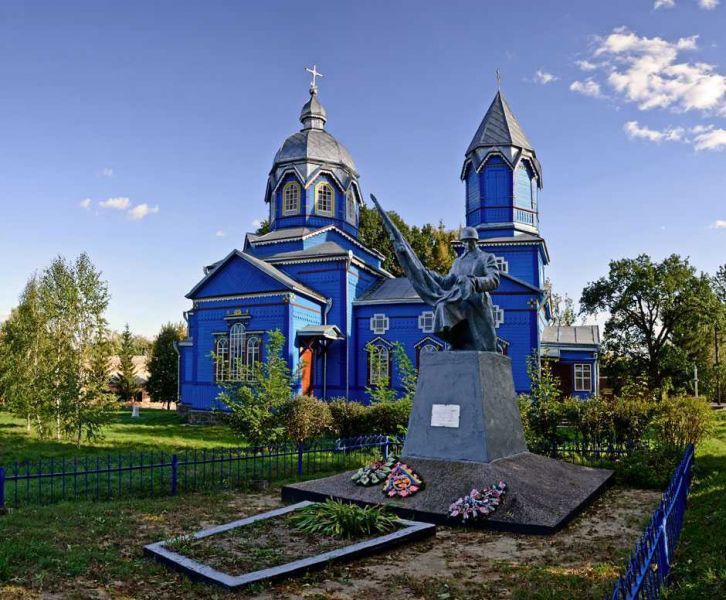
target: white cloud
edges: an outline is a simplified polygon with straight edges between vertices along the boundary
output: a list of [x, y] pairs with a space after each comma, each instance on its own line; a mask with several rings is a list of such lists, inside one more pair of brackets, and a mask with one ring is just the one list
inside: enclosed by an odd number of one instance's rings
[[85, 198], [79, 202], [79, 206], [84, 209], [89, 209], [91, 205], [92, 201], [90, 198]]
[[114, 173], [113, 169], [109, 167], [105, 167], [100, 171], [100, 175], [103, 177], [113, 177]]
[[601, 97], [601, 88], [599, 84], [591, 78], [589, 78], [584, 81], [574, 81], [570, 86], [569, 90], [591, 97]]
[[[711, 10], [715, 9], [718, 5], [720, 0], [697, 0], [699, 7], [705, 10]], [[654, 9], [665, 8], [673, 8], [675, 5], [675, 0], [655, 0], [654, 5]]]
[[535, 74], [534, 78], [534, 82], [544, 85], [551, 83], [560, 79], [553, 74], [548, 72], [541, 69], [538, 69]]
[[654, 9], [665, 8], [671, 8], [675, 6], [675, 0], [655, 0], [654, 7]]
[[258, 228], [261, 226], [263, 221], [260, 219], [256, 219], [252, 221], [251, 224], [253, 227]]
[[701, 8], [705, 10], [712, 10], [716, 8], [719, 4], [719, 0], [698, 0], [698, 3]]
[[129, 207], [130, 203], [129, 198], [125, 197], [118, 197], [114, 198], [110, 198], [106, 200], [99, 203], [100, 208], [107, 208], [117, 210], [125, 210]]
[[140, 220], [151, 214], [155, 214], [159, 212], [159, 208], [158, 205], [154, 207], [149, 206], [147, 203], [143, 203], [137, 205], [126, 212], [131, 220]]
[[575, 63], [581, 71], [594, 71], [599, 67], [596, 64], [587, 60], [579, 60], [575, 62]]
[[710, 226], [709, 224], [709, 228], [716, 229], [726, 229], [726, 220], [715, 220]]
[[726, 150], [726, 129], [717, 128], [712, 125], [698, 126], [687, 129], [680, 127], [670, 127], [660, 130], [650, 128], [646, 126], [641, 126], [638, 121], [628, 121], [623, 128], [627, 135], [632, 139], [642, 139], [658, 143], [665, 141], [676, 141], [691, 144], [696, 151], [715, 151]]
[[705, 113], [718, 113], [726, 115], [726, 76], [716, 71], [716, 66], [701, 62], [689, 62], [681, 58], [682, 53], [698, 50], [697, 35], [669, 41], [659, 37], [641, 37], [624, 27], [615, 29], [604, 38], [598, 38], [591, 62], [596, 66], [600, 76], [616, 93], [618, 98], [628, 102], [636, 103], [641, 110], [660, 108], [681, 112], [696, 110]]
[[696, 134], [694, 138], [694, 148], [699, 151], [702, 150], [713, 150], [715, 151], [726, 150], [726, 129], [716, 128], [712, 126], [705, 127], [698, 127], [693, 130]]
[[224, 237], [226, 236], [226, 232], [223, 230], [217, 230], [215, 234], [216, 237]]
[[685, 130], [681, 127], [671, 128], [667, 128], [663, 130], [655, 130], [641, 125], [636, 121], [630, 121], [625, 124], [624, 129], [628, 136], [632, 139], [644, 139], [659, 143], [663, 141], [684, 141]]

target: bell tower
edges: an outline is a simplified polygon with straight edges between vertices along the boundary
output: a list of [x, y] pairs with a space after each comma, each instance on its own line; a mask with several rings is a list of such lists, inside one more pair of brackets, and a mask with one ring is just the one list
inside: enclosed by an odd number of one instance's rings
[[477, 228], [480, 239], [513, 236], [523, 233], [539, 235], [539, 212], [538, 195], [542, 185], [541, 165], [532, 146], [504, 96], [499, 89], [467, 149], [461, 176], [466, 185], [466, 225]]

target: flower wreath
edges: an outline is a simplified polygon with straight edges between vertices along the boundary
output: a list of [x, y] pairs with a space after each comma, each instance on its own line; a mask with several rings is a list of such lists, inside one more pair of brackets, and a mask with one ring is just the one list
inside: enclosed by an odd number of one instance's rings
[[376, 461], [366, 466], [362, 467], [352, 475], [351, 480], [357, 485], [368, 487], [383, 482], [387, 478], [398, 461], [397, 457], [391, 455], [388, 459], [384, 460]]
[[424, 487], [424, 483], [421, 477], [413, 471], [413, 469], [404, 463], [398, 462], [393, 467], [385, 482], [383, 489], [383, 493], [389, 497], [393, 497], [398, 496], [402, 498], [412, 495]]
[[485, 517], [494, 512], [501, 502], [507, 487], [505, 481], [501, 481], [488, 488], [477, 489], [475, 488], [467, 495], [458, 499], [449, 506], [449, 517], [458, 519], [465, 522]]

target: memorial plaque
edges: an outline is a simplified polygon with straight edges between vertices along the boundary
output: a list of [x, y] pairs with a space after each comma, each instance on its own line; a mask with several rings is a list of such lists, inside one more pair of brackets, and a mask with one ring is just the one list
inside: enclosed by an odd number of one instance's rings
[[459, 428], [460, 418], [460, 405], [452, 404], [432, 404], [431, 421], [431, 427], [438, 427]]

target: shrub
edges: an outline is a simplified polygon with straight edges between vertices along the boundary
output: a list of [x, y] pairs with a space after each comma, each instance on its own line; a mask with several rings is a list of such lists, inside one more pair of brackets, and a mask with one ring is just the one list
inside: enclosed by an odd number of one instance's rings
[[368, 415], [367, 421], [370, 434], [403, 434], [407, 431], [408, 423], [412, 408], [412, 399], [403, 398], [399, 400], [392, 402], [374, 404], [366, 408]]
[[672, 477], [674, 472], [682, 457], [682, 449], [671, 446], [666, 448], [658, 446], [653, 448], [644, 448], [632, 451], [614, 464], [604, 465], [614, 469], [616, 473], [616, 479], [621, 484], [638, 487], [662, 490], [666, 488]]
[[298, 396], [286, 402], [281, 411], [284, 419], [287, 437], [291, 440], [299, 444], [307, 440], [321, 435], [332, 430], [333, 421], [329, 405], [323, 401], [310, 396]]
[[314, 535], [318, 534], [340, 538], [349, 538], [391, 531], [397, 527], [398, 519], [394, 514], [385, 511], [383, 507], [368, 506], [364, 507], [329, 499], [322, 503], [309, 505], [295, 512], [291, 518], [293, 525], [305, 533]]
[[265, 359], [257, 362], [249, 380], [246, 379], [246, 369], [240, 368], [244, 375], [243, 380], [225, 383], [218, 399], [230, 409], [230, 413], [224, 415], [223, 419], [233, 430], [239, 432], [252, 446], [259, 446], [277, 444], [285, 438], [285, 426], [280, 417], [281, 408], [291, 398], [293, 377], [283, 354], [285, 338], [279, 330], [269, 331], [264, 353]]
[[593, 397], [585, 400], [575, 400], [580, 403], [579, 420], [577, 423], [577, 428], [579, 432], [588, 442], [596, 444], [605, 444], [612, 439], [612, 415], [613, 415], [611, 403], [599, 397]]
[[714, 423], [714, 415], [708, 403], [702, 398], [683, 396], [663, 398], [657, 405], [654, 423], [657, 434], [657, 438], [660, 442], [673, 447], [681, 448], [689, 443], [697, 444], [712, 430]]
[[651, 398], [641, 395], [626, 397], [615, 397], [612, 402], [612, 425], [615, 442], [631, 446], [638, 445], [642, 440], [653, 418], [655, 404]]
[[370, 428], [368, 422], [368, 412], [367, 407], [358, 402], [352, 401], [348, 401], [343, 398], [339, 398], [331, 401], [328, 406], [332, 417], [333, 425], [333, 429], [337, 435], [344, 438], [361, 436], [367, 434]]

